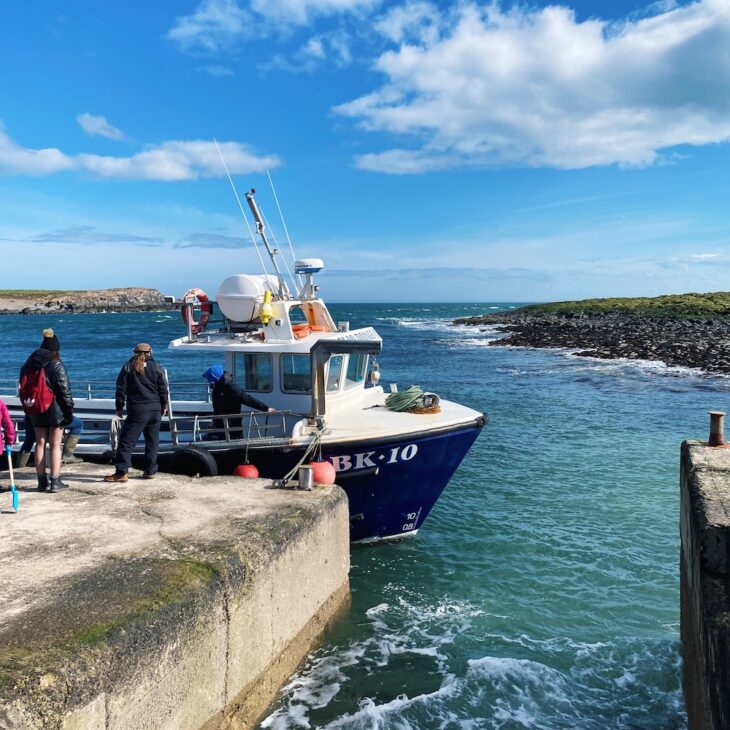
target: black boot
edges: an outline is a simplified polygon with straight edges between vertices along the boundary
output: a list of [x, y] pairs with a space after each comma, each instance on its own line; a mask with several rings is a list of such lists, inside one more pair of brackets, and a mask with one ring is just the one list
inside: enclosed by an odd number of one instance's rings
[[37, 474], [38, 485], [37, 486], [38, 491], [46, 491], [49, 485], [48, 478], [46, 474]]
[[55, 476], [50, 476], [50, 492], [56, 492], [60, 490], [67, 489], [68, 485], [61, 481], [61, 475]]

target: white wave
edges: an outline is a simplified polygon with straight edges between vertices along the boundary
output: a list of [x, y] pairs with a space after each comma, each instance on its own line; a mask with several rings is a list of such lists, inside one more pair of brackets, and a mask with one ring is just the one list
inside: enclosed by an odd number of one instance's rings
[[395, 656], [412, 655], [433, 659], [436, 672], [441, 675], [441, 687], [435, 692], [410, 698], [404, 695], [380, 704], [369, 698], [362, 699], [356, 712], [346, 713], [326, 726], [330, 728], [348, 727], [355, 728], [383, 727], [386, 720], [397, 723], [388, 727], [411, 727], [399, 714], [406, 707], [445, 696], [454, 679], [448, 670], [448, 659], [443, 650], [469, 627], [473, 618], [482, 614], [481, 610], [469, 604], [445, 599], [435, 604], [421, 605], [399, 596], [396, 603], [383, 602], [365, 610], [373, 635], [348, 647], [335, 649], [328, 655], [311, 655], [303, 670], [294, 676], [281, 692], [284, 704], [268, 717], [260, 726], [274, 730], [293, 727], [309, 728], [309, 711], [324, 707], [334, 700], [348, 679], [348, 668], [357, 665], [358, 669], [376, 672], [385, 670]]

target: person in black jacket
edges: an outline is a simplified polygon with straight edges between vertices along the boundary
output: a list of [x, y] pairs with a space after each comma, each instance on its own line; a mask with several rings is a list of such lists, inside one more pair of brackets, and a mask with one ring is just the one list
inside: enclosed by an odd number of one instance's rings
[[[228, 414], [239, 413], [243, 405], [261, 411], [272, 412], [276, 409], [271, 408], [261, 401], [248, 394], [238, 385], [234, 381], [232, 377], [220, 364], [207, 368], [202, 375], [212, 387], [212, 401], [214, 414]], [[239, 439], [243, 437], [242, 428], [242, 418], [228, 418], [230, 439]], [[223, 419], [213, 419], [213, 425], [218, 431], [211, 434], [211, 438], [220, 439], [225, 439], [225, 424]]]
[[[72, 422], [74, 403], [66, 369], [60, 358], [60, 343], [52, 328], [43, 329], [43, 339], [41, 345], [30, 355], [20, 371], [21, 381], [26, 371], [42, 369], [48, 386], [53, 393], [54, 398], [50, 407], [42, 413], [28, 416], [34, 429], [36, 445], [35, 460], [39, 491], [46, 491], [50, 487], [51, 492], [66, 488], [66, 484], [61, 481], [60, 473], [61, 465], [61, 445], [64, 427]], [[46, 443], [50, 444], [50, 485], [45, 466], [45, 455]]]
[[143, 478], [152, 479], [157, 472], [157, 456], [161, 418], [166, 413], [168, 405], [167, 385], [163, 371], [152, 358], [152, 347], [146, 343], [140, 343], [134, 347], [134, 355], [122, 368], [117, 379], [115, 401], [117, 416], [121, 417], [126, 403], [127, 415], [118, 442], [114, 474], [103, 477], [105, 482], [126, 482], [128, 478], [127, 473], [131, 465], [131, 457], [133, 448], [140, 435], [144, 432], [145, 446], [145, 465]]

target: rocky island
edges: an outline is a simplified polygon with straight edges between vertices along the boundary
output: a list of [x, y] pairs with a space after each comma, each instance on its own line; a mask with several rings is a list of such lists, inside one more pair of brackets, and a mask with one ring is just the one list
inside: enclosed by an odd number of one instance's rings
[[165, 296], [155, 289], [134, 287], [94, 290], [0, 290], [0, 314], [86, 313], [108, 311], [123, 312], [164, 310], [173, 308], [174, 304], [166, 300]]
[[489, 344], [548, 348], [566, 348], [577, 350], [576, 355], [612, 359], [620, 358], [655, 360], [669, 365], [699, 368], [709, 372], [730, 373], [730, 291], [717, 293], [672, 295], [648, 298], [597, 299], [532, 305], [509, 311], [454, 320], [454, 325], [495, 326], [507, 336]]

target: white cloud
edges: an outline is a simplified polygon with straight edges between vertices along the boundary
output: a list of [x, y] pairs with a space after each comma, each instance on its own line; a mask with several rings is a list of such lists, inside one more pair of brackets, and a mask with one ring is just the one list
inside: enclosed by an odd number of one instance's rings
[[251, 8], [261, 16], [277, 22], [295, 25], [306, 25], [315, 17], [321, 15], [331, 15], [365, 10], [378, 6], [381, 0], [251, 0]]
[[87, 113], [84, 113], [77, 116], [77, 121], [84, 131], [90, 136], [100, 136], [115, 140], [122, 140], [126, 139], [126, 135], [120, 130], [109, 123], [104, 116], [98, 116]]
[[327, 62], [338, 68], [344, 68], [352, 63], [352, 55], [349, 44], [350, 38], [342, 29], [332, 33], [315, 36], [311, 38], [289, 57], [279, 54], [275, 54], [265, 62], [258, 64], [257, 68], [264, 73], [268, 71], [277, 69], [293, 73], [313, 73]]
[[217, 77], [233, 76], [234, 72], [231, 68], [219, 65], [210, 65], [202, 68], [201, 70], [209, 74], [210, 76]]
[[393, 42], [400, 43], [406, 40], [414, 40], [428, 46], [437, 41], [439, 37], [439, 31], [442, 20], [440, 12], [432, 3], [419, 0], [410, 0], [404, 4], [392, 7], [376, 22], [375, 27], [377, 31]]
[[204, 0], [198, 6], [193, 14], [177, 18], [167, 37], [178, 44], [183, 50], [202, 50], [210, 52], [217, 52], [228, 49], [241, 38], [250, 35], [251, 15], [241, 8], [235, 0]]
[[[189, 141], [171, 141], [149, 146], [141, 152], [127, 157], [86, 154], [68, 155], [55, 148], [36, 150], [21, 147], [0, 129], [0, 175], [25, 174], [41, 176], [66, 171], [76, 171], [89, 173], [97, 177], [113, 179], [175, 181], [221, 176], [225, 174], [215, 143], [201, 140]], [[237, 142], [223, 142], [220, 147], [231, 174], [243, 174], [262, 171], [279, 166], [280, 160], [274, 155], [258, 156], [245, 145]]]
[[402, 135], [408, 144], [358, 158], [356, 164], [365, 169], [396, 173], [413, 173], [459, 166], [517, 164], [571, 169], [612, 164], [644, 166], [658, 161], [661, 151], [679, 145], [702, 145], [730, 140], [730, 55], [730, 1], [702, 0], [661, 13], [613, 25], [599, 20], [577, 22], [570, 8], [553, 6], [537, 9], [518, 7], [504, 13], [496, 2], [484, 6], [469, 1], [441, 18], [438, 33], [431, 26], [438, 20], [426, 2], [409, 4], [418, 10], [411, 24], [396, 8], [384, 16], [377, 26], [381, 33], [400, 42], [398, 49], [381, 54], [375, 67], [388, 78], [379, 90], [334, 108], [337, 113], [356, 119], [364, 129]]
[[186, 51], [216, 53], [232, 50], [236, 45], [255, 36], [265, 36], [283, 28], [308, 25], [317, 17], [366, 11], [379, 5], [382, 0], [250, 0], [249, 6], [243, 7], [235, 0], [202, 0], [193, 13], [176, 19], [166, 37]]

